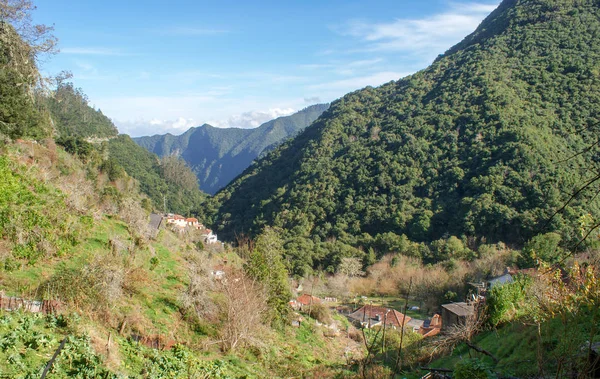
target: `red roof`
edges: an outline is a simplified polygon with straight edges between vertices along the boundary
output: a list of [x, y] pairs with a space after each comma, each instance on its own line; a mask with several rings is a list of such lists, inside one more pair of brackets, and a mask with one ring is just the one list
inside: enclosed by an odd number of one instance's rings
[[297, 300], [297, 301], [303, 305], [317, 304], [321, 303], [321, 299], [317, 297], [306, 294], [302, 294], [304, 295], [299, 296]]
[[401, 327], [401, 325], [409, 322], [411, 318], [393, 309], [382, 307], [369, 305], [365, 305], [356, 311], [347, 316], [358, 321], [368, 323], [370, 322], [374, 324], [380, 321], [374, 321], [378, 319], [382, 322], [385, 320], [386, 325], [393, 325], [397, 327]]
[[186, 221], [189, 222], [198, 222], [198, 219], [194, 218], [187, 218]]
[[442, 325], [442, 320], [439, 314], [435, 314], [429, 322], [429, 326], [423, 326], [419, 329], [418, 333], [419, 333], [425, 337], [429, 337], [434, 336], [440, 333]]

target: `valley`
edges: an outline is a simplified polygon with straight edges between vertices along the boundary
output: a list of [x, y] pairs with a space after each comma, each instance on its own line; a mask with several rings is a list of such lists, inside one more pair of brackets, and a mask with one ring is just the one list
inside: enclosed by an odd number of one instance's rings
[[[599, 193], [600, 8], [596, 0], [503, 0], [476, 28], [425, 68], [377, 86], [367, 85], [325, 104], [319, 97], [304, 97], [295, 113], [272, 119], [255, 128], [196, 126], [177, 136], [170, 133], [131, 137], [90, 101], [67, 72], [48, 79], [40, 61], [56, 44], [52, 27], [31, 24], [32, 2], [0, 1], [0, 377], [23, 378], [483, 378], [591, 378], [600, 377], [600, 202]], [[298, 65], [298, 76], [278, 76], [272, 83], [260, 74], [260, 85], [292, 87], [310, 70], [331, 68], [326, 65]], [[66, 53], [122, 60], [138, 59], [119, 51], [67, 49]], [[386, 61], [382, 58], [352, 62], [341, 74]], [[194, 37], [226, 38], [228, 31], [194, 30]], [[200, 100], [232, 96], [223, 85]], [[174, 40], [189, 30], [162, 32]], [[307, 87], [323, 90], [349, 80]], [[363, 32], [357, 20], [350, 34]], [[379, 39], [374, 31], [361, 43]], [[194, 71], [196, 79], [212, 76]], [[158, 100], [169, 109], [166, 95]]]

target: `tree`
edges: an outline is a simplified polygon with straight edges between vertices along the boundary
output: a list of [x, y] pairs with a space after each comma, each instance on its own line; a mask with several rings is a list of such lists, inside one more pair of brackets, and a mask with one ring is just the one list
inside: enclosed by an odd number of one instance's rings
[[253, 249], [250, 253], [246, 267], [246, 271], [250, 277], [256, 280], [264, 285], [267, 293], [267, 302], [272, 311], [273, 322], [276, 324], [283, 322], [289, 314], [290, 309], [288, 304], [291, 297], [288, 279], [288, 273], [285, 267], [282, 259], [283, 253], [283, 244], [276, 230], [268, 226], [256, 240]]
[[31, 48], [31, 55], [38, 64], [42, 56], [46, 54], [53, 54], [57, 52], [57, 38], [53, 35], [54, 27], [41, 24], [34, 24], [32, 20], [32, 13], [36, 8], [30, 0], [0, 0], [0, 21], [10, 23], [21, 37]]
[[363, 275], [365, 273], [361, 270], [363, 266], [360, 259], [351, 257], [342, 258], [340, 265], [338, 266], [337, 273], [350, 277]]
[[195, 175], [183, 160], [174, 155], [163, 157], [160, 161], [161, 170], [165, 179], [169, 182], [188, 190], [198, 189], [198, 180]]
[[267, 304], [265, 300], [267, 293], [264, 286], [256, 280], [252, 279], [242, 272], [233, 272], [225, 280], [221, 280], [217, 286], [225, 298], [221, 306], [221, 314], [224, 322], [220, 333], [222, 349], [227, 352], [235, 350], [236, 348], [248, 345], [260, 345], [262, 332], [264, 327], [264, 321], [268, 311]]

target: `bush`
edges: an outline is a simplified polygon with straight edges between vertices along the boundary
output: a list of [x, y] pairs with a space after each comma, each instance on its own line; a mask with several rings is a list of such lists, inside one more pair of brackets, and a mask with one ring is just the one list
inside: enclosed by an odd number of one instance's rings
[[525, 244], [518, 262], [519, 267], [524, 268], [536, 267], [540, 262], [553, 263], [557, 262], [561, 258], [563, 251], [559, 245], [561, 241], [561, 236], [556, 233], [548, 233], [544, 234], [541, 234], [534, 237]]
[[495, 287], [491, 290], [487, 300], [489, 318], [489, 322], [494, 326], [504, 322], [508, 322], [521, 316], [526, 308], [521, 305], [525, 299], [526, 291], [532, 280], [526, 276], [518, 276], [514, 282]]
[[468, 359], [457, 363], [454, 369], [454, 379], [495, 379], [496, 375], [492, 372], [488, 365], [478, 359]]
[[331, 323], [332, 319], [330, 310], [324, 305], [322, 304], [314, 304], [310, 306], [309, 311], [311, 317], [324, 324], [328, 324]]

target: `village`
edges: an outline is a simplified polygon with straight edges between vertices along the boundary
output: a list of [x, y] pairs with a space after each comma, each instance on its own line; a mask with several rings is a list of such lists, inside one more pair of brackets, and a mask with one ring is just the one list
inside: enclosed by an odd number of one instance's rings
[[[485, 302], [489, 291], [495, 287], [513, 282], [516, 275], [535, 276], [538, 272], [534, 269], [520, 270], [507, 267], [502, 275], [490, 277], [483, 281], [464, 283], [471, 288], [470, 294], [466, 300], [437, 304], [435, 311], [427, 312], [415, 304], [423, 299], [413, 299], [411, 307], [407, 298], [404, 307], [392, 306], [382, 297], [370, 298], [358, 293], [351, 299], [343, 299], [332, 296], [316, 296], [305, 292], [301, 283], [297, 283], [291, 290], [296, 296], [289, 301], [289, 305], [294, 312], [291, 322], [292, 326], [298, 327], [312, 317], [317, 326], [323, 326], [337, 335], [341, 332], [339, 323], [333, 322], [328, 323], [319, 321], [315, 314], [315, 310], [325, 308], [330, 312], [344, 316], [355, 329], [370, 329], [387, 328], [398, 331], [418, 333], [423, 338], [427, 338], [451, 331], [472, 321], [478, 316], [478, 310]], [[216, 234], [199, 222], [197, 218], [168, 213], [163, 215], [151, 213], [150, 222], [151, 228], [157, 231], [162, 227], [170, 227], [173, 231], [181, 233], [186, 230], [198, 231], [202, 244], [223, 248], [223, 243], [219, 241]], [[211, 267], [210, 276], [217, 281], [227, 280], [227, 273], [231, 268], [226, 258], [221, 262]]]
[[[338, 299], [334, 297], [319, 297], [303, 292], [301, 287], [296, 289], [299, 296], [290, 300], [289, 305], [295, 312], [295, 317], [291, 324], [298, 327], [301, 322], [306, 322], [305, 316], [311, 317], [315, 308], [323, 306], [338, 314], [345, 316], [352, 326], [358, 329], [392, 329], [403, 333], [410, 332], [420, 334], [424, 339], [446, 333], [452, 333], [461, 328], [476, 322], [490, 292], [494, 288], [513, 282], [518, 274], [532, 277], [537, 275], [537, 269], [517, 269], [507, 268], [502, 275], [491, 277], [484, 281], [465, 283], [472, 288], [469, 297], [464, 301], [439, 304], [436, 311], [428, 314], [417, 305], [409, 305], [409, 299], [402, 299], [404, 303], [403, 309], [396, 309], [388, 304], [385, 298], [375, 297], [357, 296], [353, 299]], [[337, 326], [332, 324], [324, 326], [337, 331]], [[410, 304], [418, 304], [420, 299], [411, 299]], [[316, 320], [317, 325], [323, 324]]]
[[178, 214], [168, 213], [163, 215], [154, 213], [150, 214], [150, 227], [156, 234], [162, 226], [169, 227], [174, 231], [182, 233], [186, 230], [193, 230], [198, 232], [203, 243], [210, 245], [223, 245], [218, 239], [211, 229], [209, 229], [199, 222], [197, 218], [189, 217], [185, 217]]

